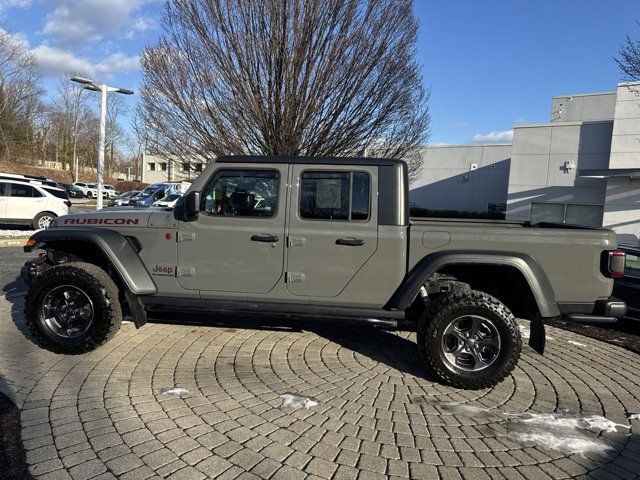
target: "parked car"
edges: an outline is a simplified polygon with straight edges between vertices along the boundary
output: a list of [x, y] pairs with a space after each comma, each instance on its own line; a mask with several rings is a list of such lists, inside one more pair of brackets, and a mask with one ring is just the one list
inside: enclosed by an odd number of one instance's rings
[[114, 198], [119, 195], [114, 186], [108, 184], [104, 184], [103, 187], [104, 191], [108, 192], [107, 193], [107, 198]]
[[73, 184], [61, 184], [61, 185], [67, 192], [69, 196], [69, 198], [83, 198], [84, 194], [82, 190], [77, 186]]
[[131, 198], [130, 203], [131, 206], [140, 207], [148, 207], [165, 196], [165, 190], [169, 184], [163, 183], [156, 183], [158, 184], [153, 184], [146, 187], [139, 193], [135, 196]]
[[182, 182], [178, 183], [158, 183], [147, 186], [144, 190], [131, 199], [130, 205], [138, 207], [151, 207], [154, 203], [163, 199], [168, 195], [172, 193], [184, 193], [190, 187], [191, 183], [187, 182]]
[[160, 200], [157, 201], [151, 206], [156, 207], [173, 208], [177, 202], [183, 195], [179, 193], [170, 193], [164, 197]]
[[129, 206], [131, 198], [140, 193], [141, 192], [137, 190], [133, 190], [124, 193], [112, 198], [109, 203], [109, 207], [120, 206]]
[[[614, 277], [624, 271], [624, 253], [616, 250], [617, 236], [612, 230], [539, 223], [489, 220], [410, 219], [407, 202], [409, 189], [407, 165], [404, 161], [371, 158], [221, 157], [209, 165], [172, 210], [111, 209], [71, 215], [59, 220], [54, 228], [32, 235], [24, 249], [44, 249], [49, 254], [24, 265], [22, 272], [29, 288], [25, 301], [25, 321], [34, 341], [56, 353], [79, 354], [94, 350], [114, 337], [122, 322], [122, 303], [139, 328], [147, 322], [147, 312], [162, 310], [176, 312], [215, 311], [378, 320], [393, 323], [408, 320], [417, 323], [416, 356], [434, 378], [457, 388], [476, 389], [492, 387], [510, 375], [519, 360], [523, 341], [516, 317], [531, 319], [529, 344], [541, 354], [545, 345], [544, 320], [564, 315], [582, 323], [601, 318], [613, 320], [626, 314], [625, 303], [610, 297]], [[72, 292], [93, 309], [65, 303], [65, 295]], [[41, 320], [52, 301], [58, 306], [51, 322]]]
[[620, 244], [618, 249], [626, 254], [624, 274], [614, 280], [613, 296], [617, 297], [627, 303], [627, 318], [629, 318], [640, 321], [640, 247], [627, 244]]
[[[87, 187], [88, 191], [87, 196], [88, 198], [97, 199], [98, 193], [98, 185], [94, 183], [90, 184], [87, 184]], [[107, 190], [105, 189], [103, 184], [103, 190], [102, 195], [103, 199], [105, 198], [109, 198], [109, 194]]]
[[84, 197], [89, 197], [89, 188], [87, 183], [83, 182], [75, 182], [72, 184], [82, 191]]
[[13, 178], [0, 175], [0, 223], [6, 224], [29, 225], [35, 229], [45, 229], [49, 227], [54, 219], [60, 216], [69, 214], [71, 205], [67, 192], [64, 188], [54, 187], [49, 184], [27, 177], [17, 178], [13, 175]]

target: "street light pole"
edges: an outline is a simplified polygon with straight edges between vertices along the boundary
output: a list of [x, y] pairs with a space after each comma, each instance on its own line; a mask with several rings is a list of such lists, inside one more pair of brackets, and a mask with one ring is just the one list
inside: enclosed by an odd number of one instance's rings
[[131, 90], [109, 86], [105, 84], [98, 84], [92, 80], [81, 77], [72, 77], [70, 81], [83, 84], [85, 89], [101, 92], [101, 101], [100, 124], [98, 157], [97, 186], [97, 210], [103, 209], [103, 200], [104, 164], [104, 159], [106, 143], [106, 127], [107, 95], [108, 92], [114, 92], [129, 95], [134, 94]]
[[107, 85], [103, 84], [100, 85], [101, 93], [101, 106], [100, 125], [99, 140], [98, 163], [98, 169], [97, 174], [98, 178], [97, 187], [97, 210], [103, 209], [103, 184], [104, 180], [103, 176], [104, 168], [104, 161], [106, 137], [106, 120], [107, 98]]

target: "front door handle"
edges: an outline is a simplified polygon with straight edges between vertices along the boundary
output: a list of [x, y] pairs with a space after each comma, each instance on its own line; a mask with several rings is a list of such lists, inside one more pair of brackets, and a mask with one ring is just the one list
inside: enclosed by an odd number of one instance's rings
[[338, 245], [351, 246], [363, 246], [364, 244], [364, 240], [355, 238], [338, 238], [335, 243]]
[[275, 235], [265, 234], [256, 234], [252, 236], [251, 237], [251, 241], [270, 243], [274, 243], [279, 241], [279, 237]]

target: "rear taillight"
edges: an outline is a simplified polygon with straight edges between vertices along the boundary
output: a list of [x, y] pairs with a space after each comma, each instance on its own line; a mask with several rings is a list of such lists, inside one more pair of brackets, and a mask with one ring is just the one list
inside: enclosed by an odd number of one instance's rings
[[71, 207], [72, 205], [72, 203], [71, 202], [67, 200], [67, 201], [64, 202], [64, 203], [67, 207]]
[[626, 255], [624, 251], [615, 250], [617, 251], [610, 251], [608, 261], [608, 276], [611, 278], [620, 278], [624, 276], [625, 263]]

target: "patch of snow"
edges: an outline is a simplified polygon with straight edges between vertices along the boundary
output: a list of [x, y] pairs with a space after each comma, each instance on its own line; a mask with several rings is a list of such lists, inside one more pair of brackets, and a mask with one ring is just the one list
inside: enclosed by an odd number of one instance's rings
[[635, 420], [640, 421], [640, 413], [635, 413], [637, 414], [632, 414], [628, 417], [631, 421]]
[[[527, 340], [529, 339], [531, 334], [530, 332], [530, 328], [522, 323], [518, 323], [518, 325], [521, 335], [523, 339]], [[553, 340], [555, 339], [551, 336], [547, 334], [546, 336], [546, 340]]]
[[180, 396], [189, 394], [189, 390], [179, 387], [173, 387], [173, 388], [162, 391], [162, 395], [176, 395]]
[[318, 405], [317, 401], [313, 399], [296, 394], [287, 393], [279, 396], [282, 400], [282, 407], [289, 408], [298, 409], [303, 408], [309, 409]]
[[617, 427], [630, 428], [629, 426], [618, 424], [600, 416], [572, 417], [554, 414], [521, 413], [523, 414], [506, 414], [515, 420], [507, 426], [507, 435], [518, 442], [533, 442], [542, 447], [557, 450], [571, 454], [604, 453], [612, 448], [604, 439], [593, 436], [593, 431], [602, 432], [617, 432]]
[[586, 347], [586, 345], [572, 340], [568, 340], [567, 343], [569, 343], [569, 344], [581, 347]]
[[0, 229], [0, 238], [11, 238], [30, 237], [38, 231], [30, 230], [4, 230]]

